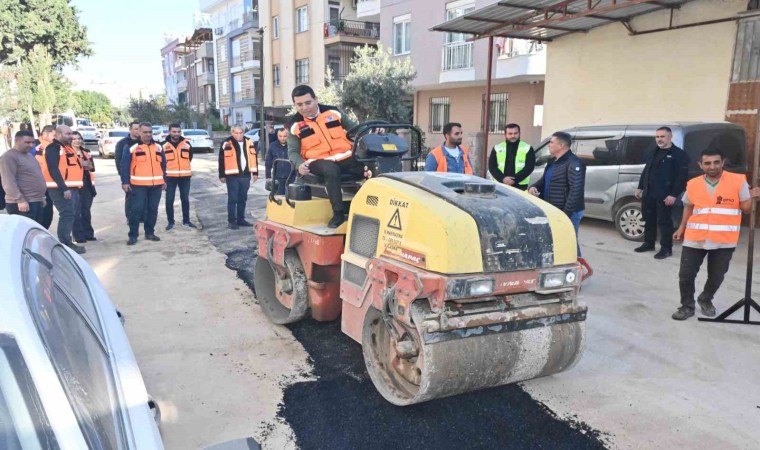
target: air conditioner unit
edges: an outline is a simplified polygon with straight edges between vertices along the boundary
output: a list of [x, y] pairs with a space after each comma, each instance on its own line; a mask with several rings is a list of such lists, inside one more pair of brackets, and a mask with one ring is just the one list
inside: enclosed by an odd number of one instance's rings
[[217, 27], [215, 30], [215, 34], [217, 35], [221, 35], [224, 34], [224, 27]]

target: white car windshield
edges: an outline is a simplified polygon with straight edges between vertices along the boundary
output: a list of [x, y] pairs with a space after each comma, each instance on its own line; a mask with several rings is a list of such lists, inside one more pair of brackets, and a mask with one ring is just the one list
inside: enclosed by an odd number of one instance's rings
[[48, 448], [58, 448], [54, 434], [48, 424], [48, 420], [43, 409], [30, 374], [15, 341], [11, 336], [0, 334], [0, 448], [11, 450], [42, 450]]

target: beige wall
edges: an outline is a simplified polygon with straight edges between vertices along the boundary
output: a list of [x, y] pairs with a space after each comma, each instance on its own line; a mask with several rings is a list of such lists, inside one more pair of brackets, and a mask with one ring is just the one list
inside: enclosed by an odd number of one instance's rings
[[[725, 115], [736, 30], [735, 21], [630, 37], [622, 24], [613, 24], [558, 39], [548, 45], [543, 135], [547, 135], [556, 130], [578, 125], [701, 120], [724, 120]], [[684, 24], [733, 16], [746, 9], [746, 0], [695, 0], [675, 11], [674, 25]], [[669, 12], [658, 12], [632, 20], [634, 30], [642, 30], [665, 27], [669, 20]]]
[[[461, 123], [466, 134], [475, 133], [481, 129], [482, 113], [482, 97], [485, 90], [481, 87], [419, 91], [415, 97], [415, 121], [426, 134], [426, 146], [433, 147], [443, 142], [443, 136], [439, 133], [429, 133], [430, 99], [434, 97], [450, 97], [450, 121]], [[493, 85], [492, 93], [508, 93], [507, 116], [507, 123], [512, 122], [520, 124], [522, 132], [522, 138], [534, 146], [540, 142], [541, 132], [541, 127], [533, 127], [534, 111], [534, 105], [542, 104], [543, 98], [543, 84], [520, 83], [516, 84]], [[503, 133], [489, 134], [489, 146], [493, 145]]]

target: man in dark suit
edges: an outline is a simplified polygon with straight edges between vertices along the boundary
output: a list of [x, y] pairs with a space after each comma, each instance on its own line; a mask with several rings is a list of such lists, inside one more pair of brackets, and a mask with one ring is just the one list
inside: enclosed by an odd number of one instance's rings
[[659, 227], [661, 250], [654, 255], [654, 259], [662, 259], [672, 256], [672, 237], [674, 230], [672, 215], [672, 210], [676, 200], [685, 189], [688, 173], [689, 157], [683, 150], [672, 144], [672, 132], [670, 128], [664, 126], [657, 129], [655, 135], [657, 148], [653, 149], [647, 157], [647, 162], [639, 181], [638, 187], [635, 192], [635, 196], [642, 201], [641, 209], [645, 224], [644, 243], [635, 249], [636, 252], [654, 251]]

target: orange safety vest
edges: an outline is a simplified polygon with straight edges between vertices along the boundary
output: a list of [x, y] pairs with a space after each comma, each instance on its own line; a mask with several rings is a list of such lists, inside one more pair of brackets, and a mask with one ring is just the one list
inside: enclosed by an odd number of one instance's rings
[[299, 113], [289, 132], [301, 140], [301, 156], [306, 161], [317, 160], [321, 159], [335, 161], [344, 160], [352, 156], [352, 144], [348, 139], [342, 125], [342, 113], [335, 109], [327, 109], [323, 110], [314, 120], [302, 117]]
[[161, 155], [163, 148], [154, 141], [149, 144], [138, 143], [129, 148], [131, 157], [130, 168], [130, 184], [137, 186], [160, 186], [164, 184], [164, 175], [162, 167], [162, 160]]
[[695, 177], [688, 182], [686, 191], [688, 200], [693, 206], [693, 214], [689, 217], [686, 227], [684, 240], [698, 242], [708, 240], [723, 244], [737, 244], [739, 239], [742, 216], [739, 195], [741, 188], [746, 181], [746, 176], [742, 174], [737, 174], [724, 171], [714, 192], [711, 196], [703, 176]]
[[[82, 149], [82, 155], [81, 160], [86, 161], [92, 161], [92, 157], [90, 152], [86, 149]], [[89, 170], [88, 172], [90, 179], [91, 184], [94, 186], [95, 184], [95, 175], [93, 171]]]
[[163, 149], [166, 159], [166, 171], [167, 177], [186, 177], [191, 176], [191, 160], [190, 162], [191, 148], [189, 142], [185, 139], [181, 139], [176, 147], [168, 140], [163, 144]]
[[[236, 175], [243, 172], [243, 168], [240, 166], [235, 145], [234, 146], [235, 138], [228, 138], [222, 145], [224, 172], [225, 175]], [[258, 165], [256, 149], [254, 144], [249, 138], [244, 138], [244, 150], [246, 157], [249, 172], [254, 175], [258, 174]]]
[[[444, 154], [443, 146], [441, 145], [432, 150], [431, 153], [434, 157], [437, 163], [437, 172], [448, 172], [447, 168], [447, 162], [446, 158]], [[463, 157], [465, 168], [465, 174], [473, 175], [472, 167], [469, 160], [468, 151], [467, 147], [460, 145], [459, 147], [463, 153]]]
[[[71, 147], [58, 143], [60, 149], [59, 158], [59, 170], [67, 188], [79, 188], [83, 187], [83, 179], [84, 173], [79, 156]], [[58, 184], [55, 182], [50, 174], [45, 157], [45, 155], [51, 142], [44, 145], [41, 143], [35, 156], [39, 163], [48, 188], [59, 188]]]

